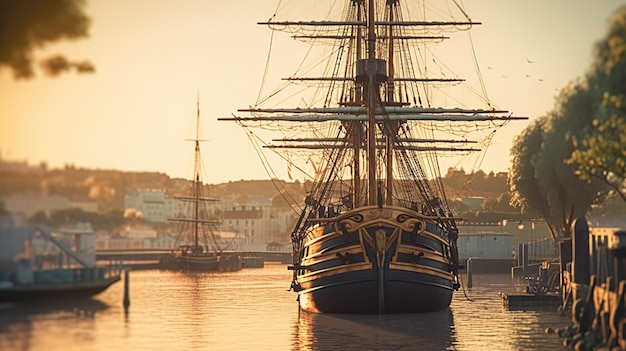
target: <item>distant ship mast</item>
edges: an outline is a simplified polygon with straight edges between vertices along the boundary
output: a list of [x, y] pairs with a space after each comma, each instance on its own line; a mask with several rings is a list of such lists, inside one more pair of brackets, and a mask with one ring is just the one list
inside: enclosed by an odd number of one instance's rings
[[[200, 142], [205, 140], [200, 139], [200, 119], [199, 96], [197, 102], [196, 129], [195, 139], [189, 140], [194, 142], [195, 146], [194, 153], [194, 169], [192, 181], [192, 187], [191, 196], [177, 196], [176, 199], [192, 202], [193, 210], [193, 218], [173, 218], [171, 221], [187, 223], [192, 223], [192, 231], [194, 243], [194, 248], [198, 249], [200, 245], [200, 236], [203, 225], [217, 225], [220, 221], [206, 219], [207, 211], [201, 204], [217, 201], [217, 199], [204, 197], [202, 190], [203, 184], [201, 176], [202, 171], [200, 145]], [[210, 238], [217, 247], [217, 241], [213, 238], [213, 234], [210, 232]]]

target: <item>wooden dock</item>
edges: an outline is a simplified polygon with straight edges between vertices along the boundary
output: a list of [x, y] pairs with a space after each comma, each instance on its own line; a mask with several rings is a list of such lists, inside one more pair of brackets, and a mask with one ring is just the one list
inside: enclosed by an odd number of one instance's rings
[[592, 233], [589, 229], [585, 218], [579, 218], [574, 222], [572, 239], [563, 239], [560, 244], [560, 255], [562, 291], [562, 298], [564, 309], [570, 312], [573, 324], [566, 328], [559, 334], [567, 347], [578, 350], [604, 349], [609, 350], [626, 350], [626, 231], [620, 230]]
[[[167, 249], [136, 249], [132, 250], [98, 250], [96, 253], [96, 259], [99, 263], [112, 265], [117, 264], [121, 264], [134, 270], [159, 269], [160, 267], [159, 261], [164, 256], [168, 255], [171, 250]], [[263, 268], [266, 262], [279, 262], [283, 264], [292, 263], [291, 252], [277, 251], [228, 251], [228, 253], [241, 255], [243, 262], [243, 268]]]
[[516, 293], [502, 293], [502, 300], [504, 307], [510, 310], [521, 310], [544, 309], [554, 309], [555, 311], [562, 305], [562, 297], [558, 294], [535, 294], [514, 292]]

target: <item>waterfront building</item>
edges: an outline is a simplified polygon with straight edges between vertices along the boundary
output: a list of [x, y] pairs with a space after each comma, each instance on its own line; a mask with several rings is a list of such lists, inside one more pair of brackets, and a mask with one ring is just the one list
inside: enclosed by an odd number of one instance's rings
[[271, 221], [269, 201], [265, 204], [258, 203], [246, 205], [241, 205], [236, 203], [223, 211], [222, 216], [222, 227], [226, 230], [241, 233], [243, 244], [266, 244], [271, 241]]
[[183, 203], [180, 201], [173, 198], [166, 197], [165, 190], [157, 189], [137, 189], [135, 190], [128, 190], [124, 197], [124, 203], [125, 209], [133, 209], [140, 213], [141, 213], [143, 219], [150, 222], [167, 222], [168, 218], [173, 218], [178, 213], [183, 211]]
[[[238, 245], [243, 245], [264, 247], [267, 243], [288, 241], [291, 228], [295, 220], [293, 211], [288, 208], [274, 208], [270, 199], [263, 197], [238, 197], [234, 195], [221, 197], [211, 209], [212, 213], [210, 214], [221, 221], [220, 229], [225, 237], [234, 236], [226, 233], [236, 233]], [[144, 221], [155, 223], [167, 223], [169, 218], [182, 217], [186, 207], [189, 203], [167, 195], [166, 190], [154, 189], [134, 189], [126, 192], [124, 199], [125, 210], [133, 209], [140, 214]]]

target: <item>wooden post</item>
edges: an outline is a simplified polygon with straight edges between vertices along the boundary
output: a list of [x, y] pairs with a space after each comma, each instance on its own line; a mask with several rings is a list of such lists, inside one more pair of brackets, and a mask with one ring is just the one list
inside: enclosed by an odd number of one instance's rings
[[468, 259], [466, 262], [467, 281], [467, 284], [468, 288], [472, 288], [473, 284], [472, 277], [472, 266], [471, 261], [472, 263], [472, 258], [468, 258]]
[[522, 246], [521, 258], [522, 260], [522, 270], [525, 275], [529, 270], [528, 268], [529, 262], [529, 256], [528, 258], [529, 250], [528, 243], [524, 243]]
[[589, 229], [585, 217], [580, 217], [575, 220], [573, 228], [572, 252], [573, 250], [572, 270], [573, 282], [580, 284], [588, 284], [590, 280], [589, 257], [590, 254], [589, 249]]
[[612, 255], [613, 259], [613, 274], [616, 282], [622, 281], [626, 280], [626, 230], [620, 230], [614, 232], [612, 236], [609, 237], [608, 244], [608, 248]]
[[129, 274], [130, 268], [126, 267], [124, 271], [124, 294], [123, 305], [125, 309], [126, 310], [127, 310], [130, 304], [129, 289]]
[[560, 283], [562, 295], [562, 307], [566, 306], [568, 302], [569, 294], [571, 294], [571, 291], [568, 286], [565, 286], [564, 273], [568, 268], [568, 263], [571, 267], [572, 257], [572, 238], [566, 238], [559, 241], [559, 248], [560, 274]]

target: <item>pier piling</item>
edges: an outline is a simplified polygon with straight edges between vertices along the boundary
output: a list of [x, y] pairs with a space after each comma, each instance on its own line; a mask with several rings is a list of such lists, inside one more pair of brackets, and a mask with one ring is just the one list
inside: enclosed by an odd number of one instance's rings
[[473, 284], [472, 277], [472, 266], [471, 261], [472, 263], [472, 258], [469, 258], [466, 263], [467, 280], [467, 284], [468, 288], [472, 288]]
[[129, 268], [125, 268], [124, 275], [124, 292], [123, 305], [125, 309], [126, 310], [127, 310], [130, 304], [129, 289], [129, 273], [130, 269]]

